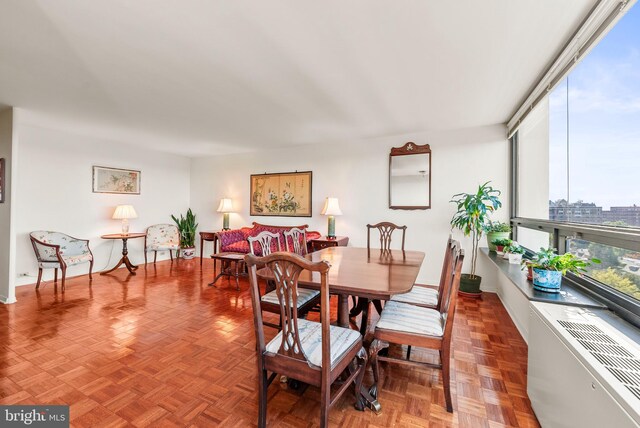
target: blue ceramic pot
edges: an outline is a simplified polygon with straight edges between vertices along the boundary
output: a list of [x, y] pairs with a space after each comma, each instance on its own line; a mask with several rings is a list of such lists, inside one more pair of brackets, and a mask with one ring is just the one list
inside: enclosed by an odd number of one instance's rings
[[533, 279], [534, 289], [546, 292], [555, 293], [559, 293], [561, 288], [562, 272], [558, 271], [548, 270], [533, 268]]

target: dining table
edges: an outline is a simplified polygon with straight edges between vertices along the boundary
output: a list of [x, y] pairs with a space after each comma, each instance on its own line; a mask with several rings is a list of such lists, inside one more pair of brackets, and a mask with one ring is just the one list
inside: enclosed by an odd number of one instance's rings
[[[313, 262], [324, 261], [330, 262], [331, 267], [328, 275], [329, 293], [338, 297], [338, 315], [337, 324], [342, 327], [350, 328], [349, 315], [349, 297], [354, 296], [360, 299], [376, 300], [389, 300], [393, 295], [409, 292], [413, 288], [425, 256], [424, 252], [416, 251], [388, 250], [371, 249], [356, 247], [329, 247], [304, 256]], [[302, 287], [320, 290], [321, 284], [320, 273], [304, 270], [299, 274], [298, 283]], [[371, 395], [369, 391], [363, 388], [362, 393], [368, 407], [377, 412], [381, 412], [381, 407], [376, 398]], [[267, 279], [273, 276], [267, 267], [258, 271], [258, 276]], [[366, 326], [367, 319], [363, 319], [362, 323]]]

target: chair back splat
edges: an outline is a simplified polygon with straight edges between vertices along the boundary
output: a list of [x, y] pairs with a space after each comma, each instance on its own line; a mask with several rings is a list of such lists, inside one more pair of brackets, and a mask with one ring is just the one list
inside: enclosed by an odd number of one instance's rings
[[[254, 237], [248, 237], [247, 240], [248, 241], [251, 255], [257, 255], [266, 256], [271, 254], [275, 247], [275, 251], [281, 251], [280, 234], [272, 233], [267, 231], [263, 231]], [[255, 251], [256, 247], [255, 245], [257, 242], [259, 250], [258, 252]]]
[[405, 238], [407, 226], [399, 226], [390, 222], [381, 222], [372, 225], [367, 223], [367, 246], [368, 254], [370, 255], [371, 246], [370, 237], [372, 229], [377, 229], [379, 233], [380, 243], [380, 251], [383, 253], [387, 253], [391, 251], [391, 246], [392, 236], [396, 229], [402, 230], [401, 252], [405, 250]]
[[306, 230], [298, 228], [292, 228], [288, 231], [284, 231], [283, 234], [285, 242], [286, 251], [295, 253], [304, 257], [307, 253], [307, 249]]

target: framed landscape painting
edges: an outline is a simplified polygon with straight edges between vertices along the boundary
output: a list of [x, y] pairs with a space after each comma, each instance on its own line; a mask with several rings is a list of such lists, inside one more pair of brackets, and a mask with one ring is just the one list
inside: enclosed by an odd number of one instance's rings
[[141, 171], [131, 170], [97, 166], [93, 166], [93, 193], [100, 193], [133, 194], [140, 195], [140, 190]]
[[250, 192], [250, 215], [257, 216], [312, 217], [312, 171], [305, 172], [298, 172], [251, 175]]

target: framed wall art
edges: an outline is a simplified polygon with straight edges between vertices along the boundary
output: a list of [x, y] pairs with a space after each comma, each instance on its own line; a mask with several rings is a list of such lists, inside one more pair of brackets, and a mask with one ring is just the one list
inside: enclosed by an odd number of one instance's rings
[[0, 158], [0, 203], [4, 203], [5, 199], [6, 186], [5, 181], [5, 158]]
[[93, 166], [93, 193], [100, 193], [131, 194], [140, 195], [141, 172], [137, 170], [132, 170], [98, 166]]
[[256, 216], [312, 217], [312, 171], [300, 172], [296, 172], [250, 175], [250, 215]]

